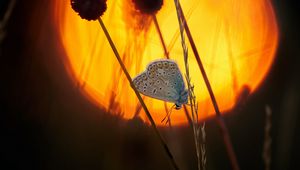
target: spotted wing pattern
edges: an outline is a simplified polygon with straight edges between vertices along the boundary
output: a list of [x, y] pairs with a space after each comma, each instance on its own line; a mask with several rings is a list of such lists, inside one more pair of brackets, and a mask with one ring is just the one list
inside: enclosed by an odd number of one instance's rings
[[175, 103], [179, 98], [181, 93], [185, 88], [184, 81], [183, 83], [183, 78], [177, 65], [174, 61], [165, 59], [161, 59], [163, 60], [158, 60], [150, 63], [147, 67], [146, 71], [141, 73], [136, 77], [135, 77], [133, 81], [139, 92], [147, 96], [158, 99]]

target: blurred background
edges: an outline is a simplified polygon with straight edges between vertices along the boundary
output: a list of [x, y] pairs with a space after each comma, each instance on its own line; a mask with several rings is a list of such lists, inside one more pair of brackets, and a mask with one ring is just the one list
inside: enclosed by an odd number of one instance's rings
[[[113, 116], [87, 100], [74, 86], [63, 65], [59, 56], [64, 54], [64, 50], [57, 40], [57, 34], [50, 20], [49, 11], [50, 3], [46, 0], [40, 0], [24, 1], [20, 0], [15, 3], [7, 23], [0, 25], [0, 75], [1, 79], [0, 88], [1, 99], [0, 110], [2, 117], [0, 121], [1, 131], [0, 148], [1, 158], [0, 169], [124, 169], [172, 169], [169, 161], [151, 127], [138, 118], [126, 121], [120, 116]], [[300, 41], [298, 12], [300, 8], [299, 2], [286, 2], [282, 0], [272, 0], [274, 8], [277, 17], [280, 34], [279, 44], [275, 61], [267, 77], [258, 90], [248, 98], [244, 106], [224, 116], [226, 123], [228, 127], [241, 169], [264, 169], [262, 156], [264, 139], [265, 115], [265, 106], [269, 105], [272, 111], [272, 156], [271, 169], [277, 170], [294, 169], [300, 169], [300, 164], [297, 159], [300, 155], [300, 138], [299, 134], [300, 126], [299, 106], [300, 78], [298, 70], [300, 53], [299, 45]], [[171, 127], [160, 128], [160, 129], [181, 169], [196, 169], [196, 159], [192, 131], [188, 126]], [[230, 165], [218, 127], [213, 119], [208, 119], [206, 123], [207, 143], [207, 169], [211, 170], [218, 169], [230, 169]], [[12, 1], [2, 0], [0, 4], [0, 20], [4, 21], [6, 12]]]

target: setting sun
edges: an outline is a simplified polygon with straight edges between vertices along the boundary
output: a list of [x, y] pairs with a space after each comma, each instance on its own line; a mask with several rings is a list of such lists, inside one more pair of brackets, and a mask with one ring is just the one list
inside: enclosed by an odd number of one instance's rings
[[[194, 40], [216, 97], [219, 106], [222, 112], [233, 108], [239, 95], [244, 87], [250, 88], [250, 94], [255, 91], [266, 76], [275, 56], [278, 40], [278, 30], [275, 15], [269, 0], [246, 0], [242, 1], [236, 0], [191, 0], [182, 2], [182, 7]], [[139, 102], [124, 75], [100, 27], [98, 22], [89, 22], [81, 19], [71, 8], [69, 1], [54, 0], [53, 5], [53, 18], [66, 54], [63, 59], [66, 69], [74, 81], [75, 86], [77, 86], [89, 100], [102, 107], [112, 114], [121, 114], [126, 120], [138, 114], [147, 122], [147, 118], [139, 106]], [[154, 60], [165, 58], [165, 54], [151, 16], [143, 15], [136, 11], [130, 1], [120, 0], [110, 0], [106, 3], [108, 7], [102, 18], [107, 27], [127, 69], [132, 77], [144, 71], [149, 63]], [[175, 60], [184, 76], [184, 64], [174, 1], [164, 1], [163, 6], [156, 16], [171, 59]], [[193, 53], [189, 49], [189, 61], [191, 78], [194, 85], [199, 108], [200, 117], [205, 118], [215, 114], [205, 85]], [[166, 114], [164, 102], [144, 96], [144, 100], [150, 111], [155, 121], [159, 124]], [[172, 124], [183, 124], [187, 122], [183, 109], [179, 110], [174, 110], [171, 116]], [[173, 103], [168, 103], [170, 109]]]

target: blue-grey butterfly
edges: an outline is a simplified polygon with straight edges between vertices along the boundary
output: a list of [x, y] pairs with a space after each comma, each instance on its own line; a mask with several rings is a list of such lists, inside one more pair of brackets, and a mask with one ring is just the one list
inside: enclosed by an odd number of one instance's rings
[[152, 62], [148, 65], [145, 71], [138, 75], [133, 79], [133, 83], [139, 92], [147, 96], [165, 101], [175, 103], [175, 107], [177, 110], [181, 108], [182, 104], [187, 104], [188, 100], [188, 92], [185, 88], [185, 83], [184, 85], [183, 77], [175, 61], [168, 59], [161, 59]]

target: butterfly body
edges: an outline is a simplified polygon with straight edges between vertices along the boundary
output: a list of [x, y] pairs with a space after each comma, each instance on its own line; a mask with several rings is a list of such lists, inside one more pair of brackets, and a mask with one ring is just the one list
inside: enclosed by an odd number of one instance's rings
[[182, 104], [187, 104], [188, 98], [188, 92], [189, 91], [185, 90], [180, 94], [180, 96], [178, 100], [175, 104], [175, 109], [178, 110], [180, 109]]
[[148, 65], [146, 71], [145, 71], [138, 75], [133, 79], [133, 82], [138, 91], [143, 94], [150, 97], [169, 102], [175, 103], [175, 108], [180, 109], [183, 104], [187, 104], [188, 98], [188, 92], [185, 88], [185, 83], [184, 85], [183, 77], [175, 61], [168, 59], [161, 59], [152, 62]]

